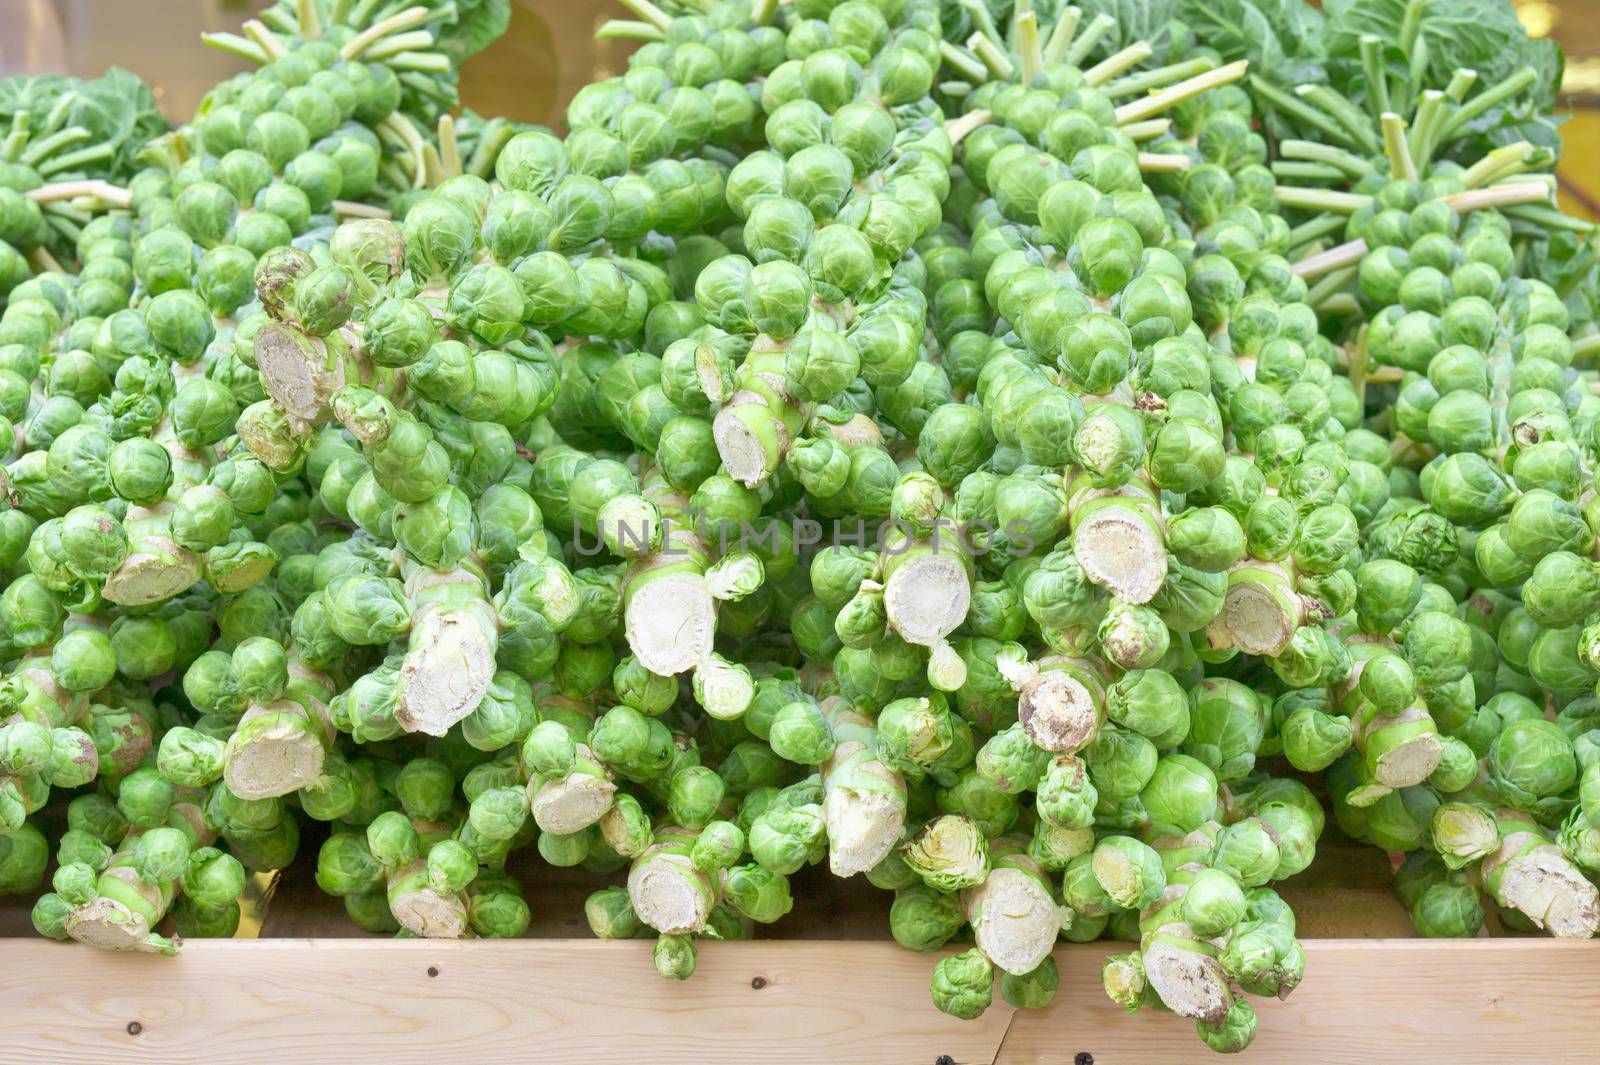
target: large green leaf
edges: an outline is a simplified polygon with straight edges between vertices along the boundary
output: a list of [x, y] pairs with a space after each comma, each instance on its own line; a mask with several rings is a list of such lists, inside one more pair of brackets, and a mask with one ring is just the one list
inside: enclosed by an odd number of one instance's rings
[[[1400, 38], [1409, 8], [1420, 10], [1419, 33], [1428, 47], [1427, 87], [1443, 87], [1459, 68], [1477, 70], [1480, 85], [1494, 84], [1525, 66], [1532, 66], [1541, 74], [1536, 98], [1543, 107], [1553, 102], [1563, 68], [1559, 49], [1552, 42], [1529, 40], [1511, 5], [1503, 0], [1327, 0], [1324, 6], [1330, 55], [1350, 62], [1358, 58], [1361, 36], [1373, 33], [1387, 42], [1393, 64], [1402, 72], [1409, 58], [1400, 52]], [[1361, 77], [1358, 68], [1345, 65], [1345, 79], [1356, 83]]]
[[1321, 15], [1300, 0], [1264, 0], [1260, 5], [1249, 0], [1180, 0], [1179, 13], [1203, 45], [1217, 50], [1227, 60], [1249, 59], [1251, 74], [1284, 86], [1324, 80], [1321, 44]]
[[454, 0], [448, 3], [429, 3], [425, 6], [439, 8], [450, 7], [455, 9], [455, 17], [433, 24], [439, 48], [447, 54], [457, 66], [467, 58], [481, 51], [504, 33], [509, 23], [510, 15], [510, 0]]
[[60, 76], [33, 77], [19, 76], [0, 80], [0, 125], [9, 130], [17, 114], [26, 112], [31, 137], [36, 140], [49, 132], [44, 125], [58, 102], [67, 98], [67, 106], [57, 128], [80, 126], [91, 134], [87, 142], [69, 148], [105, 143], [113, 149], [112, 157], [74, 173], [117, 179], [130, 173], [134, 156], [146, 140], [167, 130], [167, 125], [157, 109], [153, 92], [139, 77], [123, 69], [112, 66], [101, 78], [89, 80]]
[[1178, 0], [1080, 0], [1076, 5], [1084, 12], [1084, 22], [1101, 13], [1116, 20], [1116, 26], [1102, 41], [1097, 54], [1107, 54], [1141, 41], [1151, 46], [1155, 63], [1167, 62], [1175, 39], [1181, 38], [1181, 24], [1178, 33], [1173, 32], [1179, 5]]

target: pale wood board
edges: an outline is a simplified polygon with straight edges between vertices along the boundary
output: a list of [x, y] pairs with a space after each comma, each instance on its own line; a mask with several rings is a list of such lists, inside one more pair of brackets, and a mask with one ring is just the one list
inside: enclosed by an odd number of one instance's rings
[[[1065, 945], [1058, 953], [1063, 988], [1050, 1010], [1014, 1012], [1000, 1000], [976, 1023], [957, 1022], [931, 1008], [927, 985], [935, 957], [910, 953], [886, 940], [888, 894], [811, 869], [795, 877], [796, 911], [749, 943], [702, 943], [696, 976], [681, 985], [654, 976], [647, 942], [605, 943], [583, 937], [582, 899], [606, 879], [526, 861], [514, 870], [537, 902], [529, 939], [489, 942], [398, 941], [364, 934], [312, 883], [310, 862], [302, 859], [279, 878], [258, 940], [187, 941], [179, 958], [115, 955], [30, 938], [0, 939], [0, 1065], [78, 1065], [88, 1059], [166, 1065], [499, 1065], [788, 1065], [1070, 1065], [1081, 1052], [1098, 1065], [1185, 1065], [1216, 1060], [1199, 1042], [1189, 1021], [1148, 1012], [1129, 1017], [1104, 997], [1098, 977], [1102, 959], [1129, 944]], [[1260, 1036], [1243, 1060], [1314, 1065], [1600, 1062], [1600, 942], [1566, 943], [1537, 938], [1419, 941], [1393, 891], [1390, 858], [1329, 830], [1311, 868], [1279, 886], [1296, 911], [1308, 958], [1306, 980], [1286, 1002], [1259, 1002]], [[0, 936], [29, 936], [26, 896], [0, 900]]]
[[101, 953], [43, 941], [6, 941], [0, 1000], [0, 1059], [8, 1065], [77, 1065], [88, 1060], [167, 1065], [362, 1065], [538, 1063], [542, 1065], [733, 1065], [793, 1063], [844, 1065], [930, 1065], [942, 1054], [959, 1063], [993, 1062], [1011, 1014], [1003, 1007], [970, 1024], [944, 1016], [928, 1004], [927, 980], [934, 960], [887, 943], [705, 944], [692, 981], [671, 983], [653, 973], [649, 943], [546, 940], [479, 942], [262, 939], [254, 941], [191, 941], [178, 959]]
[[1017, 1012], [994, 1065], [1070, 1065], [1080, 1052], [1092, 1055], [1094, 1065], [1199, 1065], [1229, 1061], [1277, 1065], [1592, 1065], [1600, 1060], [1600, 942], [1521, 938], [1464, 940], [1305, 940], [1306, 980], [1284, 1001], [1252, 999], [1260, 1020], [1256, 1042], [1237, 1058], [1216, 1057], [1197, 1040], [1192, 1021], [1145, 1011], [1130, 1015], [1108, 1002], [1099, 984], [1098, 966], [1106, 951], [1095, 946], [1058, 951], [1063, 987], [1050, 1009]]
[[[691, 982], [663, 982], [651, 972], [648, 943], [554, 940], [459, 942], [269, 939], [188, 943], [181, 959], [103, 954], [41, 941], [9, 941], [0, 989], [0, 1042], [7, 1065], [62, 1065], [92, 1060], [169, 1065], [366, 1065], [539, 1063], [543, 1065], [901, 1065], [1066, 1065], [1085, 1052], [1099, 1065], [1211, 1061], [1187, 1021], [1153, 1014], [1124, 1015], [1099, 990], [1098, 967], [1111, 945], [1066, 946], [1058, 954], [1064, 990], [1049, 1010], [1014, 1012], [999, 1002], [978, 1022], [960, 1023], [931, 1009], [926, 985], [933, 959], [881, 942], [706, 943]], [[1260, 1037], [1241, 1060], [1319, 1065], [1526, 1062], [1542, 1065], [1596, 1061], [1600, 1022], [1593, 989], [1600, 966], [1600, 944], [1523, 939], [1486, 941], [1308, 940], [1308, 980], [1285, 1002], [1262, 1003]]]

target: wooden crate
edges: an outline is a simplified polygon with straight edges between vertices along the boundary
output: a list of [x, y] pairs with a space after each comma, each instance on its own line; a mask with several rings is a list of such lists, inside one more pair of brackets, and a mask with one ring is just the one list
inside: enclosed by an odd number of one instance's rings
[[[256, 939], [188, 942], [177, 959], [104, 953], [25, 937], [25, 899], [1, 908], [0, 1009], [0, 1062], [4, 1065], [98, 1061], [185, 1065], [365, 1065], [538, 1063], [542, 1065], [900, 1065], [1144, 1065], [1213, 1061], [1185, 1020], [1146, 1012], [1130, 1017], [1104, 998], [1099, 985], [1099, 964], [1115, 944], [1064, 946], [1058, 953], [1063, 989], [1047, 1011], [1013, 1011], [999, 1000], [979, 1022], [958, 1022], [932, 1009], [926, 988], [933, 960], [885, 941], [886, 895], [819, 875], [796, 884], [797, 911], [772, 930], [781, 940], [702, 944], [697, 974], [682, 984], [652, 974], [649, 942], [600, 942], [584, 937], [580, 902], [595, 881], [531, 865], [522, 871], [537, 909], [530, 938], [514, 941], [398, 941], [361, 935], [311, 884], [307, 867], [286, 871]], [[1314, 869], [1282, 886], [1298, 913], [1307, 956], [1307, 979], [1286, 1002], [1258, 1002], [1261, 1034], [1242, 1060], [1267, 1063], [1572, 1063], [1600, 1061], [1600, 942], [1561, 942], [1532, 936], [1445, 942], [1410, 938], [1410, 923], [1393, 897], [1384, 855], [1342, 841], [1331, 828]]]

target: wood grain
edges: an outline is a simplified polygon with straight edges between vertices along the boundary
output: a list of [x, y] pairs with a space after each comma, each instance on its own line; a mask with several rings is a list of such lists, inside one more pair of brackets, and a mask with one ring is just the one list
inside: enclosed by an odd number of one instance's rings
[[[1088, 1052], [1097, 1065], [1209, 1061], [1188, 1021], [1147, 1013], [1129, 1017], [1102, 996], [1097, 976], [1107, 945], [1071, 946], [1058, 952], [1064, 990], [1049, 1010], [1014, 1012], [1000, 1003], [970, 1025], [938, 1014], [927, 1001], [931, 960], [885, 943], [795, 942], [705, 944], [693, 980], [679, 985], [653, 976], [648, 944], [564, 940], [479, 942], [278, 939], [189, 943], [180, 959], [105, 954], [39, 941], [8, 941], [0, 998], [0, 1042], [7, 1065], [63, 1065], [96, 1059], [165, 1065], [308, 1065], [333, 1060], [345, 1065], [538, 1062], [542, 1065], [787, 1065], [930, 1065], [944, 1057], [957, 1065], [1063, 1065]], [[1309, 940], [1307, 981], [1285, 1002], [1260, 1003], [1261, 1034], [1242, 1060], [1317, 1065], [1535, 1062], [1544, 1065], [1594, 1061], [1600, 1026], [1592, 989], [1600, 964], [1600, 942], [1371, 940]]]
[[1593, 1064], [1600, 1056], [1600, 1014], [1595, 981], [1600, 972], [1600, 941], [1559, 941], [1546, 938], [1479, 940], [1307, 940], [1307, 978], [1285, 1002], [1253, 1000], [1261, 1022], [1254, 1045], [1236, 1059], [1216, 1059], [1197, 1041], [1191, 1021], [1144, 1012], [1130, 1016], [1107, 1001], [1099, 986], [1098, 963], [1104, 952], [1093, 947], [1061, 951], [1062, 990], [1049, 1010], [1017, 1012], [995, 1065], [1069, 1065], [1080, 1052], [1092, 1054], [1094, 1065], [1145, 1065], [1229, 1060], [1300, 1065], [1505, 1065], [1510, 1061], [1542, 1065]]
[[[526, 1063], [545, 1065], [935, 1065], [1066, 1065], [1085, 1052], [1098, 1065], [1211, 1061], [1186, 1020], [1146, 1012], [1130, 1017], [1103, 997], [1098, 976], [1104, 956], [1127, 945], [1103, 943], [1061, 948], [1062, 991], [1050, 1010], [1013, 1012], [999, 1000], [978, 1023], [958, 1023], [931, 1008], [927, 986], [934, 959], [886, 943], [888, 894], [811, 869], [795, 876], [796, 912], [760, 934], [785, 940], [701, 944], [698, 973], [681, 985], [654, 976], [647, 942], [610, 943], [583, 939], [582, 898], [607, 879], [517, 856], [514, 870], [536, 905], [529, 939], [492, 942], [401, 941], [363, 935], [314, 884], [307, 859], [282, 872], [258, 940], [188, 941], [178, 959], [107, 954], [36, 939], [0, 939], [0, 1065], [74, 1065], [98, 1057], [156, 1065], [411, 1065]], [[1261, 1035], [1244, 1060], [1320, 1065], [1530, 1062], [1545, 1065], [1599, 1061], [1600, 1015], [1592, 989], [1600, 969], [1600, 941], [1574, 943], [1538, 938], [1456, 941], [1411, 939], [1410, 920], [1395, 899], [1388, 857], [1329, 830], [1311, 869], [1279, 886], [1296, 910], [1308, 958], [1307, 979], [1286, 1002], [1258, 1002]], [[27, 936], [27, 897], [0, 904], [0, 934]]]
[[962, 1023], [931, 1009], [926, 986], [933, 960], [886, 943], [708, 943], [692, 980], [675, 984], [654, 975], [648, 942], [544, 941], [459, 942], [289, 940], [191, 941], [178, 959], [100, 953], [42, 941], [7, 941], [0, 992], [0, 1057], [9, 1065], [64, 1065], [96, 1060], [163, 1065], [293, 1065], [334, 1061], [342, 1065], [439, 1065], [443, 1063], [571, 1065], [750, 1065], [930, 1065], [943, 1054], [961, 1065], [993, 1062], [1010, 1019], [1007, 1008], [992, 1009], [980, 1022]]

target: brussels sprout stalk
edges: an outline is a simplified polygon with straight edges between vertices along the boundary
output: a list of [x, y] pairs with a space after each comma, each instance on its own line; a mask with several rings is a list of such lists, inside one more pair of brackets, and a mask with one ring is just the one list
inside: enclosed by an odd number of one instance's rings
[[823, 707], [835, 740], [834, 750], [819, 768], [824, 791], [823, 810], [826, 819], [830, 870], [837, 876], [849, 877], [872, 869], [884, 860], [903, 836], [906, 816], [906, 793], [903, 778], [879, 759], [877, 752], [878, 731], [871, 719], [852, 710], [842, 699]]
[[1112, 54], [1097, 64], [1083, 71], [1085, 82], [1092, 86], [1100, 87], [1126, 71], [1150, 58], [1153, 54], [1153, 50], [1147, 42], [1140, 41], [1129, 45]]
[[1600, 890], [1583, 875], [1529, 816], [1505, 810], [1500, 815], [1501, 838], [1499, 847], [1483, 859], [1481, 869], [1484, 886], [1500, 905], [1520, 912], [1538, 927], [1562, 938], [1592, 938], [1600, 928]]
[[1046, 658], [1036, 664], [1028, 661], [1021, 647], [1013, 645], [996, 657], [996, 668], [1018, 693], [1018, 720], [1030, 739], [1043, 750], [1067, 755], [1086, 746], [1096, 735], [1104, 716], [1104, 682], [1087, 663], [1059, 657]]
[[496, 625], [479, 575], [465, 570], [439, 573], [418, 567], [407, 581], [408, 598], [414, 603], [408, 650], [400, 669], [400, 697], [395, 710], [396, 721], [407, 730], [440, 736], [479, 705], [495, 671]]
[[[1217, 67], [1215, 61], [1208, 57], [1198, 57], [1127, 75], [1108, 82], [1100, 87], [1103, 93], [1113, 98], [1143, 96], [1154, 90], [1203, 74]], [[1128, 131], [1128, 125], [1123, 125], [1124, 132]]]
[[1020, 836], [1008, 836], [996, 840], [990, 845], [991, 867], [982, 884], [963, 892], [962, 902], [978, 948], [1000, 970], [1018, 976], [1034, 971], [1050, 954], [1067, 917], [1053, 899], [1048, 873], [1026, 854], [1026, 840]]
[[[1065, 47], [1060, 57], [1060, 62], [1066, 65], [1075, 67], [1080, 66], [1101, 40], [1116, 25], [1115, 18], [1101, 11], [1078, 33], [1074, 34], [1068, 29], [1069, 42]], [[1075, 30], [1077, 21], [1076, 16], [1070, 24]]]
[[429, 861], [423, 857], [396, 871], [388, 877], [386, 889], [389, 909], [402, 928], [419, 937], [428, 938], [457, 939], [466, 937], [470, 930], [465, 897], [459, 892], [435, 885], [430, 876]]
[[1315, 279], [1358, 263], [1365, 257], [1369, 250], [1364, 240], [1358, 239], [1311, 255], [1294, 262], [1294, 273], [1308, 279]]
[[1213, 88], [1234, 82], [1245, 76], [1249, 62], [1241, 60], [1221, 66], [1164, 89], [1147, 97], [1118, 106], [1115, 110], [1115, 120], [1119, 126], [1147, 119], [1162, 113]]
[[628, 876], [627, 888], [634, 911], [642, 922], [662, 935], [679, 935], [703, 932], [720, 895], [718, 878], [697, 868], [691, 858], [695, 833], [679, 829], [659, 832], [656, 843], [634, 860]]
[[595, 758], [586, 746], [578, 744], [571, 770], [563, 774], [531, 774], [527, 787], [533, 818], [542, 831], [565, 834], [579, 832], [598, 822], [611, 811], [616, 788], [609, 773]]
[[650, 23], [640, 20], [631, 20], [611, 19], [601, 25], [595, 32], [594, 37], [598, 40], [611, 40], [662, 41], [664, 36], [661, 30]]
[[289, 794], [322, 778], [325, 755], [335, 733], [324, 698], [332, 692], [332, 681], [325, 677], [318, 678], [296, 663], [294, 668], [300, 675], [282, 698], [246, 709], [227, 744], [223, 777], [232, 793], [244, 799], [263, 799]]
[[883, 561], [883, 600], [890, 626], [909, 643], [928, 648], [940, 647], [966, 616], [971, 598], [971, 573], [957, 543], [951, 543], [941, 530], [935, 530], [934, 536], [921, 540], [902, 540], [888, 546]]
[[1166, 579], [1169, 561], [1158, 504], [1151, 489], [1137, 480], [1117, 489], [1097, 489], [1085, 479], [1068, 486], [1072, 494], [1069, 500], [1073, 552], [1089, 578], [1127, 603], [1146, 604], [1157, 594]]
[[[176, 944], [153, 931], [186, 887], [201, 901], [213, 907], [231, 906], [244, 886], [244, 874], [237, 861], [208, 848], [211, 836], [198, 809], [187, 804], [173, 807], [172, 825], [130, 832], [89, 888], [65, 900], [73, 906], [65, 917], [64, 931], [73, 939], [101, 949], [176, 954]], [[216, 881], [190, 879], [215, 860], [219, 871], [229, 867]]]
[[689, 529], [669, 528], [661, 551], [632, 565], [625, 580], [623, 592], [626, 634], [631, 650], [649, 671], [668, 677], [694, 668], [712, 652], [716, 620], [716, 602], [705, 576], [709, 561], [706, 549]]
[[40, 186], [23, 193], [27, 198], [41, 205], [82, 198], [105, 206], [125, 209], [131, 206], [132, 201], [130, 192], [107, 181], [98, 179], [64, 181]]
[[1269, 656], [1276, 655], [1284, 649], [1300, 626], [1322, 619], [1320, 607], [1295, 589], [1290, 567], [1284, 564], [1251, 562], [1242, 565], [1229, 574], [1227, 595], [1219, 622], [1234, 644], [1248, 653]]

